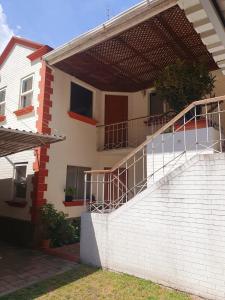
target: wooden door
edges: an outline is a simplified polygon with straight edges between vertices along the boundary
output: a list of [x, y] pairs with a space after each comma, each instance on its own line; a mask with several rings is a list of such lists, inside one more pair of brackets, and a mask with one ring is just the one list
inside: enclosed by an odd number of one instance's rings
[[126, 147], [128, 143], [128, 125], [126, 121], [128, 120], [128, 96], [114, 95], [105, 95], [105, 126], [106, 124], [105, 131], [105, 149], [109, 149]]

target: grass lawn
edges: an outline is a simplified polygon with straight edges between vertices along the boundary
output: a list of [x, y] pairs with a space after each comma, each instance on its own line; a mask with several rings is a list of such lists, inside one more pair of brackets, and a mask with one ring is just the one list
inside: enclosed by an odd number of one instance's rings
[[10, 295], [1, 297], [1, 300], [18, 300], [47, 299], [62, 300], [66, 299], [99, 300], [105, 299], [110, 300], [137, 300], [141, 299], [152, 300], [191, 300], [190, 296], [161, 287], [149, 281], [137, 278], [132, 276], [105, 271], [100, 270], [81, 265], [70, 271], [34, 285], [28, 288], [22, 289]]

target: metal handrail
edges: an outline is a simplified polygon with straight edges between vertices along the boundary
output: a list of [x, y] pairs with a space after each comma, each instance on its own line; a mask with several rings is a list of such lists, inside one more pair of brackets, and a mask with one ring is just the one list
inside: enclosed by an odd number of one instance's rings
[[[85, 184], [90, 183], [93, 190], [100, 190], [99, 197], [102, 200], [93, 204], [93, 210], [99, 212], [110, 212], [126, 202], [158, 180], [162, 178], [176, 167], [197, 153], [202, 153], [223, 152], [225, 148], [225, 142], [222, 123], [222, 113], [225, 118], [225, 96], [220, 96], [203, 100], [195, 101], [187, 107], [185, 109], [150, 136], [134, 150], [110, 169], [106, 170], [94, 170], [85, 172]], [[118, 190], [117, 194], [110, 194], [110, 208], [105, 201], [105, 196], [104, 192], [105, 184], [105, 178], [109, 179], [107, 183], [110, 190], [116, 185]], [[202, 110], [196, 110], [199, 105]], [[197, 130], [205, 128], [203, 131]], [[86, 179], [89, 175], [89, 180]]]
[[108, 124], [104, 124], [98, 125], [95, 127], [99, 128], [108, 126], [113, 125], [121, 124], [132, 121], [144, 119], [149, 118], [162, 118], [172, 113], [174, 114], [176, 113], [172, 110], [169, 111], [162, 114], [150, 115], [148, 115], [139, 117], [128, 119], [124, 121]]
[[225, 100], [225, 96], [219, 96], [221, 97], [207, 98], [209, 99], [200, 100], [192, 102], [189, 106], [184, 109], [173, 118], [166, 124], [149, 137], [141, 144], [136, 148], [133, 150], [125, 157], [120, 161], [114, 165], [111, 169], [105, 170], [94, 170], [86, 171], [84, 172], [88, 174], [95, 173], [100, 173], [98, 172], [105, 173], [110, 173], [114, 171], [124, 164], [125, 162], [139, 151], [150, 142], [157, 136], [158, 136], [178, 121], [188, 112], [195, 107], [201, 105], [213, 103]]

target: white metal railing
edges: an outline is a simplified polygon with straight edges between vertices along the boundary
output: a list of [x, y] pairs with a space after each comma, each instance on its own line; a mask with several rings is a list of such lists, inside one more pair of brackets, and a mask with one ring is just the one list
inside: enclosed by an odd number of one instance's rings
[[220, 97], [211, 98], [194, 102], [186, 108], [161, 128], [135, 149], [121, 161], [109, 170], [94, 170], [85, 172], [85, 195], [90, 194], [90, 202], [85, 198], [85, 204], [91, 212], [95, 212], [104, 213], [113, 211], [128, 201], [136, 195], [152, 185], [161, 178], [183, 163], [197, 153], [219, 153], [224, 151], [224, 145], [223, 124], [225, 124], [225, 96]]
[[99, 151], [115, 149], [132, 147], [136, 147], [142, 143], [146, 140], [146, 136], [151, 135], [168, 122], [174, 116], [174, 112], [170, 111], [166, 113], [158, 115], [148, 116], [135, 118], [120, 122], [107, 125], [101, 125], [97, 126], [98, 142], [97, 147]]

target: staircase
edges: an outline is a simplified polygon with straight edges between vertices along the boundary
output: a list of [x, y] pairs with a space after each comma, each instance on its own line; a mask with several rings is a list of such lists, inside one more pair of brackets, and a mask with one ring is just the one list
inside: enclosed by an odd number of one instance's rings
[[[97, 170], [87, 171], [85, 175], [85, 204], [90, 212], [101, 213], [109, 213], [115, 210], [133, 198], [138, 194], [149, 188], [179, 166], [185, 163], [197, 154], [204, 154], [221, 153], [224, 149], [224, 143], [223, 124], [225, 120], [225, 96], [206, 99], [194, 102], [151, 135], [142, 143], [128, 155], [109, 170]], [[87, 206], [86, 195], [94, 195]]]

